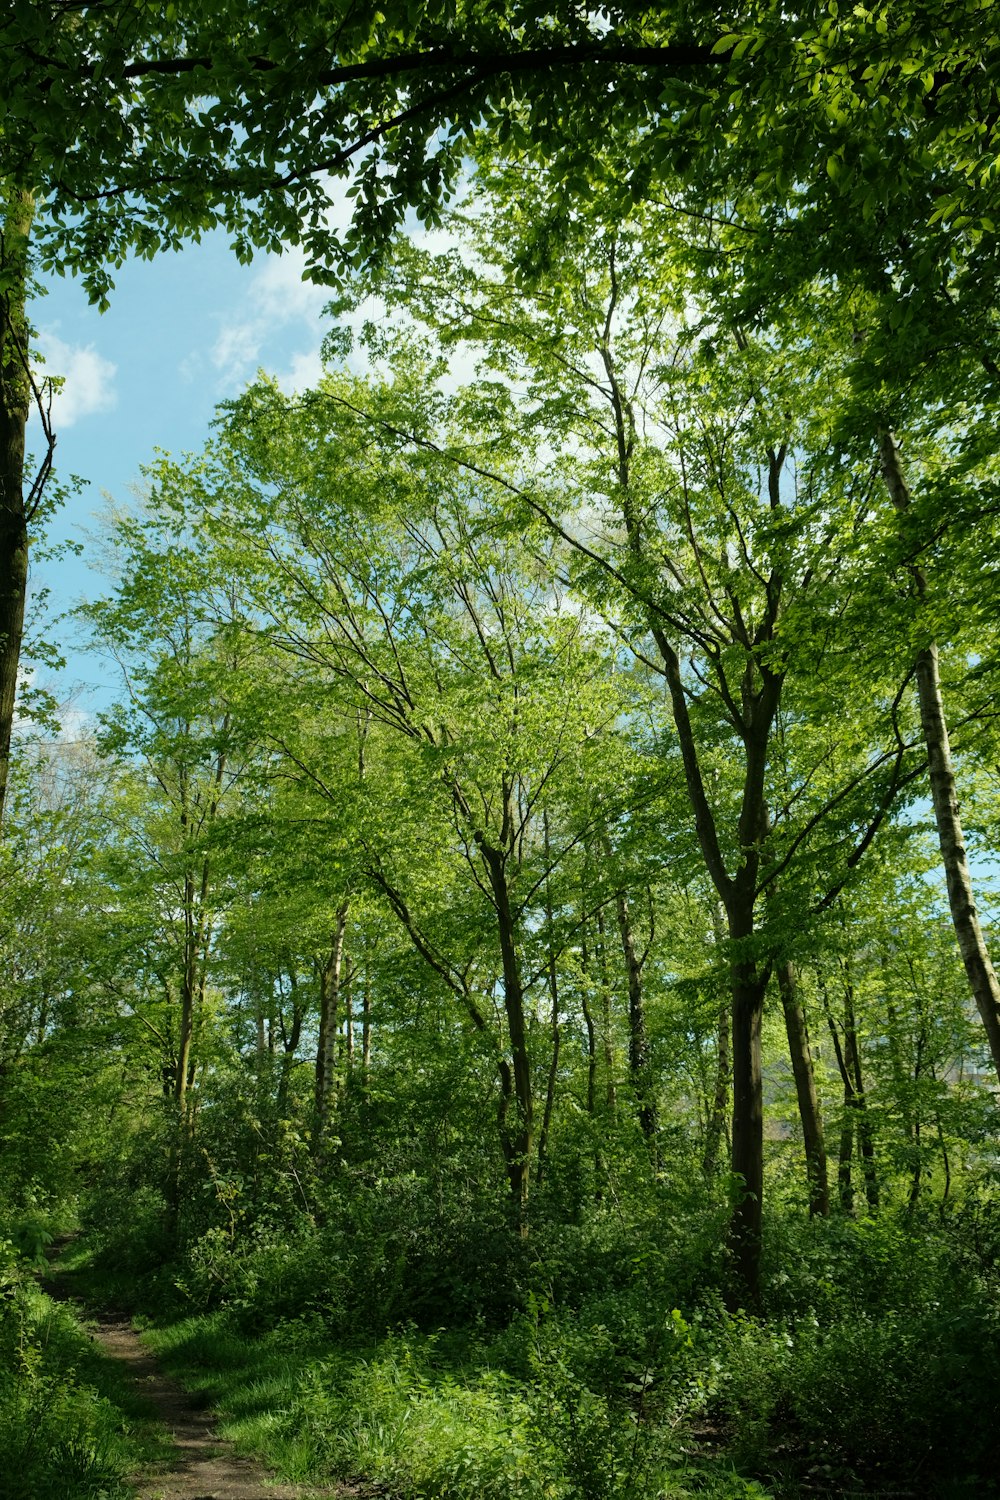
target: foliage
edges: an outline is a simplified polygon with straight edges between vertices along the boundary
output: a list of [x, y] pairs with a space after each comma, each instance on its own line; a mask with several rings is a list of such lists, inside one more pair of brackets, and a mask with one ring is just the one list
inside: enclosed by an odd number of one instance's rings
[[128, 1500], [134, 1489], [125, 1476], [155, 1450], [141, 1404], [98, 1354], [73, 1316], [41, 1293], [14, 1254], [10, 1241], [0, 1245], [0, 1455], [4, 1476], [4, 1494], [12, 1500], [51, 1500], [64, 1495], [69, 1500]]
[[350, 1475], [391, 1485], [402, 1494], [456, 1500], [486, 1495], [558, 1496], [710, 1495], [727, 1500], [765, 1492], [720, 1465], [687, 1463], [668, 1422], [640, 1431], [627, 1404], [589, 1387], [594, 1365], [570, 1367], [532, 1339], [534, 1370], [527, 1384], [501, 1367], [506, 1346], [484, 1337], [440, 1330], [423, 1336], [404, 1328], [372, 1346], [346, 1345], [332, 1355], [323, 1330], [302, 1318], [251, 1342], [219, 1315], [186, 1321], [150, 1334], [154, 1346], [195, 1388], [211, 1390], [227, 1415], [225, 1430], [245, 1451], [269, 1454], [289, 1477], [317, 1481], [330, 1474]]
[[[303, 239], [316, 276], [379, 259], [333, 310], [382, 299], [356, 351], [336, 326], [317, 388], [293, 399], [263, 375], [221, 414], [204, 454], [151, 466], [143, 509], [109, 518], [119, 576], [81, 616], [122, 670], [122, 692], [92, 745], [23, 754], [0, 858], [0, 1200], [25, 1261], [41, 1262], [51, 1232], [79, 1210], [101, 1276], [157, 1321], [150, 1340], [223, 1410], [240, 1440], [298, 1478], [365, 1480], [416, 1496], [591, 1500], [971, 1486], [986, 1494], [997, 1470], [996, 1103], [925, 827], [926, 702], [912, 681], [934, 646], [981, 851], [995, 847], [994, 603], [980, 557], [995, 547], [997, 466], [989, 421], [995, 240], [984, 197], [992, 68], [981, 5], [959, 7], [966, 34], [917, 9], [798, 12], [746, 5], [721, 33], [712, 14], [470, 5], [355, 14], [292, 3], [274, 20], [205, 0], [180, 17], [129, 4], [20, 6], [0, 27], [9, 96], [2, 164], [23, 211], [35, 186], [43, 245], [107, 294], [110, 264], [224, 223], [240, 251]], [[75, 1369], [71, 1332], [12, 1271], [2, 1441], [37, 1488], [115, 1486], [114, 1414]], [[474, 171], [474, 193], [447, 225], [457, 242], [385, 249], [408, 206], [437, 226], [449, 191]], [[903, 421], [913, 499], [890, 506], [876, 457]], [[331, 229], [323, 172], [355, 174], [355, 217], [343, 240]]]
[[1000, 1393], [996, 1346], [995, 1265], [981, 1261], [974, 1269], [951, 1234], [926, 1222], [884, 1220], [811, 1225], [808, 1235], [792, 1221], [780, 1226], [780, 1240], [772, 1244], [772, 1317], [766, 1325], [747, 1319], [733, 1323], [726, 1333], [720, 1357], [725, 1371], [715, 1406], [730, 1426], [735, 1452], [751, 1472], [799, 1474], [836, 1492], [838, 1486], [876, 1489], [887, 1484], [918, 1483], [932, 1493], [948, 1493], [956, 1451], [963, 1451], [961, 1477], [969, 1492], [993, 1493], [997, 1459], [997, 1434], [990, 1416]]

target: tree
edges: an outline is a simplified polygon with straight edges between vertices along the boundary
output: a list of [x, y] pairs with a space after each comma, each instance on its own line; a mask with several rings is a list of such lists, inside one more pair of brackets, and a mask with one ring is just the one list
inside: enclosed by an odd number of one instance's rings
[[[23, 498], [23, 436], [29, 398], [25, 375], [28, 232], [33, 220], [42, 267], [79, 270], [94, 297], [107, 299], [113, 269], [130, 253], [149, 255], [223, 225], [244, 259], [255, 249], [304, 243], [312, 275], [323, 280], [349, 262], [380, 256], [409, 209], [432, 225], [465, 167], [471, 141], [484, 135], [503, 151], [549, 161], [562, 217], [585, 201], [595, 181], [619, 183], [616, 218], [682, 176], [697, 214], [709, 183], [755, 242], [779, 249], [749, 281], [771, 288], [818, 262], [840, 276], [851, 265], [892, 283], [901, 255], [920, 297], [904, 296], [905, 318], [926, 325], [925, 303], [947, 317], [956, 300], [940, 277], [953, 255], [954, 227], [969, 241], [957, 290], [995, 280], [997, 255], [987, 204], [994, 64], [987, 6], [965, 0], [961, 25], [923, 6], [822, 15], [755, 3], [730, 16], [727, 30], [682, 6], [638, 15], [629, 7], [431, 5], [356, 12], [334, 5], [285, 4], [280, 19], [233, 11], [230, 0], [212, 0], [160, 15], [134, 0], [97, 4], [47, 0], [14, 7], [0, 30], [0, 95], [5, 99], [1, 168], [5, 201], [2, 366], [5, 521], [0, 532], [0, 595], [6, 644], [0, 652], [0, 760], [7, 740], [15, 687], [31, 505]], [[330, 227], [329, 177], [351, 179], [352, 224], [343, 239]], [[774, 225], [798, 231], [790, 257]], [[983, 316], [976, 317], [971, 337], [985, 349]], [[893, 192], [888, 213], [875, 206], [886, 183]], [[881, 165], [887, 140], [895, 153], [890, 174]], [[595, 140], [611, 143], [610, 154], [594, 155]], [[863, 169], [849, 166], [860, 145]], [[757, 170], [747, 191], [747, 163]]]
[[236, 738], [226, 703], [203, 692], [205, 678], [223, 679], [245, 667], [246, 643], [230, 627], [240, 608], [237, 591], [225, 585], [215, 591], [196, 550], [177, 528], [183, 516], [169, 489], [144, 517], [115, 516], [111, 538], [122, 573], [112, 596], [80, 609], [100, 643], [120, 666], [125, 699], [104, 717], [100, 748], [122, 768], [123, 799], [118, 813], [127, 830], [117, 869], [118, 900], [139, 917], [141, 963], [134, 964], [154, 991], [155, 1017], [144, 1022], [161, 1045], [163, 1093], [172, 1108], [168, 1197], [172, 1228], [177, 1228], [184, 1163], [194, 1136], [198, 1096], [196, 1082], [209, 1030], [208, 1001], [212, 951], [226, 894], [217, 869], [217, 823], [237, 796], [243, 766], [251, 753], [248, 740]]
[[[823, 296], [788, 307], [781, 330], [756, 337], [727, 325], [714, 280], [698, 271], [700, 242], [686, 243], [664, 213], [650, 213], [606, 231], [603, 205], [563, 226], [543, 275], [530, 264], [549, 184], [521, 171], [499, 179], [494, 221], [477, 205], [470, 253], [437, 261], [408, 251], [382, 288], [396, 306], [411, 308], [448, 342], [471, 341], [495, 376], [468, 393], [464, 406], [478, 452], [517, 453], [510, 513], [542, 519], [562, 544], [561, 566], [637, 658], [661, 673], [670, 701], [691, 823], [705, 870], [726, 913], [731, 971], [734, 1090], [732, 1168], [745, 1187], [733, 1221], [733, 1248], [744, 1287], [755, 1296], [763, 1182], [761, 1028], [764, 994], [783, 939], [783, 923], [768, 923], [764, 900], [779, 885], [807, 909], [831, 902], [920, 766], [902, 703], [908, 668], [883, 667], [844, 599], [860, 584], [855, 537], [878, 515], [871, 469], [842, 463], [831, 431], [844, 395], [845, 336], [836, 299]], [[454, 441], [441, 447], [459, 468], [482, 461]], [[826, 386], [822, 410], [813, 393], [817, 380]], [[508, 385], [526, 391], [526, 400], [507, 397]], [[861, 687], [861, 660], [873, 679]]]
[[[924, 5], [817, 13], [756, 3], [729, 13], [725, 30], [715, 16], [667, 6], [650, 15], [620, 4], [598, 9], [530, 4], [390, 6], [375, 15], [294, 0], [279, 18], [234, 12], [228, 0], [209, 0], [162, 18], [128, 0], [107, 5], [46, 3], [13, 11], [2, 30], [7, 171], [39, 197], [53, 254], [81, 265], [99, 288], [130, 246], [146, 253], [222, 222], [245, 248], [303, 234], [321, 267], [331, 246], [324, 175], [354, 176], [358, 202], [346, 248], [366, 254], [381, 247], [409, 208], [432, 220], [460, 174], [475, 134], [552, 162], [570, 204], [593, 172], [607, 170], [590, 149], [595, 139], [613, 143], [632, 201], [660, 188], [664, 164], [704, 181], [731, 165], [734, 145], [775, 213], [801, 217], [827, 268], [842, 270], [845, 239], [852, 263], [898, 257], [899, 237], [920, 229], [939, 252], [960, 215], [978, 232], [977, 257], [987, 265], [992, 231], [984, 197], [992, 133], [993, 39], [987, 7], [972, 0], [946, 12]], [[827, 210], [847, 192], [857, 207], [846, 228], [833, 225]], [[873, 143], [893, 153], [889, 172], [866, 149]]]
[[73, 1202], [79, 1190], [79, 1170], [112, 1150], [125, 1078], [141, 1068], [142, 1049], [108, 979], [121, 968], [115, 935], [110, 932], [103, 869], [115, 833], [108, 811], [116, 796], [116, 778], [89, 741], [52, 743], [35, 736], [23, 745], [11, 786], [9, 834], [0, 857], [0, 944], [5, 978], [0, 1008], [0, 1190], [7, 1211], [46, 1213], [58, 1202]]
[[[997, 1074], [1000, 1080], [1000, 984], [989, 956], [977, 912], [963, 831], [940, 677], [938, 644], [932, 639], [923, 641], [915, 656], [914, 675], [924, 739], [927, 746], [930, 790], [953, 924], [972, 994], [981, 1017]], [[910, 495], [899, 449], [893, 434], [885, 428], [880, 437], [882, 469], [893, 505], [903, 519], [910, 507]], [[909, 563], [909, 572], [919, 599], [927, 593], [927, 578], [918, 561]]]
[[[272, 386], [260, 385], [235, 406], [213, 457], [187, 478], [191, 508], [205, 507], [199, 530], [215, 549], [214, 568], [243, 580], [253, 600], [246, 624], [285, 662], [279, 687], [270, 683], [256, 723], [275, 724], [273, 747], [322, 801], [352, 800], [362, 812], [355, 824], [358, 871], [380, 892], [424, 961], [455, 998], [494, 1059], [499, 1087], [498, 1122], [512, 1199], [522, 1219], [545, 1122], [537, 1120], [537, 1063], [532, 1054], [532, 995], [553, 973], [553, 882], [563, 857], [586, 833], [558, 816], [568, 789], [586, 766], [599, 778], [606, 726], [622, 708], [619, 686], [603, 669], [602, 646], [576, 610], [566, 608], [533, 545], [493, 524], [492, 484], [469, 481], [435, 455], [398, 454], [362, 412], [366, 399], [419, 422], [435, 409], [429, 374], [403, 348], [395, 353], [394, 379], [382, 385], [332, 375], [302, 403], [288, 402]], [[533, 931], [544, 917], [549, 952], [540, 951]], [[330, 756], [353, 742], [354, 767]], [[342, 948], [339, 940], [331, 948], [333, 986]], [[558, 1045], [558, 991], [550, 1046]], [[330, 1075], [324, 1054], [319, 1087]]]

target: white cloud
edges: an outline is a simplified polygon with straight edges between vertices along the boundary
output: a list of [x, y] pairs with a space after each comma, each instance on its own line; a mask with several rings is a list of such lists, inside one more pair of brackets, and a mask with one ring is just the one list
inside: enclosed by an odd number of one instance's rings
[[294, 324], [305, 324], [313, 338], [315, 351], [293, 356], [291, 375], [297, 387], [302, 384], [295, 372], [308, 366], [310, 381], [321, 369], [318, 352], [323, 332], [323, 310], [331, 295], [330, 290], [301, 279], [306, 262], [302, 249], [289, 249], [282, 255], [269, 257], [250, 281], [243, 315], [222, 322], [210, 355], [211, 362], [226, 383], [239, 382], [252, 375], [261, 362], [264, 351], [274, 338]]
[[37, 341], [38, 351], [44, 361], [36, 371], [36, 375], [63, 377], [63, 384], [52, 405], [53, 423], [56, 430], [68, 428], [85, 417], [113, 410], [118, 399], [115, 387], [116, 365], [99, 354], [92, 344], [72, 345], [50, 332], [40, 334]]
[[287, 369], [277, 376], [279, 386], [288, 395], [317, 387], [323, 372], [323, 363], [319, 349], [297, 353], [293, 356]]
[[290, 249], [282, 255], [270, 257], [254, 280], [254, 288], [260, 300], [262, 316], [289, 321], [298, 317], [311, 322], [320, 320], [323, 309], [332, 297], [331, 289], [301, 279], [307, 261], [302, 249]]
[[254, 321], [228, 323], [223, 326], [212, 348], [211, 357], [213, 365], [224, 375], [238, 378], [257, 363], [268, 329], [266, 323]]

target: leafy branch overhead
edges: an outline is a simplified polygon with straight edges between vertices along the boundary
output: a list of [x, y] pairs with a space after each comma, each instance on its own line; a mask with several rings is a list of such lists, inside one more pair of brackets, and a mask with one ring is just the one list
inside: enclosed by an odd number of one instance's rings
[[[944, 234], [960, 232], [971, 254], [994, 230], [986, 209], [995, 143], [995, 58], [987, 7], [972, 0], [940, 17], [931, 6], [829, 8], [825, 15], [747, 4], [725, 26], [679, 8], [636, 16], [630, 7], [445, 4], [388, 6], [377, 12], [334, 4], [282, 6], [280, 18], [238, 13], [220, 0], [159, 11], [134, 1], [70, 4], [16, 5], [0, 33], [0, 74], [5, 102], [4, 156], [8, 178], [34, 190], [45, 209], [46, 263], [79, 268], [96, 296], [107, 294], [111, 267], [132, 251], [147, 254], [223, 223], [241, 254], [302, 240], [317, 276], [338, 275], [344, 264], [379, 255], [410, 209], [427, 224], [437, 224], [478, 140], [548, 163], [568, 200], [599, 181], [616, 181], [624, 203], [655, 195], [679, 172], [695, 190], [738, 174], [733, 212], [751, 228], [763, 202], [769, 224], [791, 211], [830, 268], [846, 242], [889, 265], [901, 253], [928, 277], [939, 267]], [[353, 199], [350, 227], [340, 232], [329, 223], [329, 178], [347, 177]], [[611, 149], [600, 159], [588, 147], [597, 139]]]

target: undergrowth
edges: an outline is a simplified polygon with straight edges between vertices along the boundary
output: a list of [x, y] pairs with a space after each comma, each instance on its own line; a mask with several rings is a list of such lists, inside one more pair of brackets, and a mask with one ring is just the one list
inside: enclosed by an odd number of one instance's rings
[[767, 1223], [760, 1306], [751, 1313], [726, 1310], [725, 1203], [682, 1165], [621, 1195], [583, 1198], [570, 1180], [552, 1182], [527, 1236], [521, 1236], [471, 1170], [433, 1192], [414, 1170], [397, 1178], [345, 1164], [328, 1183], [309, 1180], [307, 1162], [290, 1154], [282, 1182], [310, 1188], [309, 1204], [219, 1193], [219, 1179], [192, 1183], [169, 1247], [162, 1201], [133, 1197], [128, 1218], [112, 1192], [92, 1212], [98, 1273], [125, 1277], [137, 1309], [156, 1314], [147, 1336], [172, 1371], [221, 1411], [228, 1437], [293, 1481], [364, 1480], [403, 1500], [667, 1500], [688, 1495], [838, 1500], [846, 1494], [945, 1497], [1000, 1495], [1000, 1193], [985, 1179], [958, 1201], [919, 1211], [905, 1202], [869, 1216], [809, 1220], [776, 1192]]
[[[225, 1288], [226, 1263], [217, 1259], [215, 1304], [180, 1317], [176, 1307], [192, 1300], [190, 1265], [204, 1266], [203, 1251], [175, 1269], [175, 1311], [147, 1334], [172, 1370], [223, 1411], [227, 1436], [292, 1480], [364, 1479], [411, 1500], [667, 1500], [687, 1495], [809, 1497], [893, 1493], [902, 1496], [985, 1496], [1000, 1492], [1000, 1298], [997, 1293], [1000, 1217], [981, 1206], [971, 1235], [967, 1212], [930, 1227], [890, 1212], [877, 1220], [775, 1221], [768, 1246], [763, 1314], [730, 1314], [710, 1286], [692, 1281], [685, 1248], [685, 1280], [672, 1278], [669, 1254], [655, 1255], [649, 1242], [621, 1256], [617, 1281], [606, 1236], [572, 1231], [572, 1257], [547, 1240], [548, 1257], [533, 1262], [521, 1288], [520, 1305], [506, 1320], [483, 1316], [438, 1327], [416, 1322], [374, 1322], [366, 1293], [352, 1330], [347, 1297], [326, 1308], [314, 1229], [306, 1229], [317, 1292], [297, 1316], [279, 1315], [268, 1295], [247, 1295], [255, 1277], [239, 1265]], [[284, 1247], [293, 1280], [296, 1245]]]
[[22, 1254], [11, 1240], [0, 1240], [0, 1486], [4, 1500], [125, 1500], [135, 1492], [126, 1475], [160, 1453], [153, 1422], [114, 1362], [101, 1355], [69, 1308], [56, 1303], [39, 1288], [32, 1271], [40, 1268], [42, 1237], [24, 1255], [24, 1234], [18, 1234]]
[[[449, 1331], [399, 1330], [367, 1346], [335, 1347], [317, 1319], [293, 1320], [256, 1337], [246, 1333], [232, 1314], [218, 1310], [147, 1331], [146, 1339], [173, 1373], [218, 1405], [224, 1415], [221, 1431], [245, 1453], [268, 1460], [287, 1480], [358, 1479], [386, 1486], [391, 1494], [423, 1500], [624, 1500], [695, 1495], [734, 1500], [767, 1493], [720, 1462], [685, 1455], [678, 1422], [678, 1396], [647, 1398], [648, 1411], [641, 1410], [645, 1388], [637, 1381], [617, 1394], [591, 1386], [564, 1356], [553, 1327], [540, 1336], [537, 1316], [525, 1317], [500, 1340]], [[528, 1361], [533, 1376], [526, 1381], [499, 1362]], [[671, 1337], [677, 1339], [677, 1319], [671, 1319]]]

